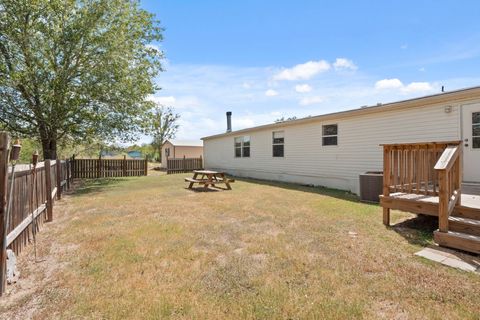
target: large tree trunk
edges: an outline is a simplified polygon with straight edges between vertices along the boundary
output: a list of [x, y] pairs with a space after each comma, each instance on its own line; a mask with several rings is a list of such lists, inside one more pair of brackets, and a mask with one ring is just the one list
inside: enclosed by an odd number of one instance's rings
[[47, 140], [42, 140], [42, 147], [43, 151], [44, 159], [48, 159], [52, 160], [57, 159], [57, 141], [54, 139], [45, 139]]

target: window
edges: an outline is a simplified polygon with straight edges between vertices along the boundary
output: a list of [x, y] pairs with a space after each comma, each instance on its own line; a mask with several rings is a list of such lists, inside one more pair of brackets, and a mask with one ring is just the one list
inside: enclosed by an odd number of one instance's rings
[[475, 149], [480, 149], [480, 112], [476, 112], [472, 113], [472, 147]]
[[331, 125], [323, 125], [322, 130], [322, 145], [325, 146], [337, 145], [338, 143], [338, 126], [337, 124], [333, 124]]
[[250, 157], [250, 137], [248, 136], [244, 136], [240, 137], [236, 137], [234, 140], [235, 153], [235, 157]]
[[165, 151], [165, 156], [168, 157], [170, 156], [170, 148], [166, 148]]
[[272, 133], [272, 139], [273, 153], [273, 157], [284, 157], [284, 132], [282, 131], [276, 131]]

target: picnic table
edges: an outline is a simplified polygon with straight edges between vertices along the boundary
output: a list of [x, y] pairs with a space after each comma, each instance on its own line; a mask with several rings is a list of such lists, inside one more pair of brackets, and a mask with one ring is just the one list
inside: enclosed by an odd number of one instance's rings
[[221, 172], [214, 171], [208, 170], [193, 170], [194, 174], [192, 178], [185, 178], [185, 181], [189, 183], [188, 189], [192, 189], [194, 184], [197, 183], [201, 185], [206, 189], [210, 186], [216, 187], [217, 184], [224, 184], [228, 190], [231, 190], [230, 182], [231, 184], [235, 180], [226, 178], [225, 173]]

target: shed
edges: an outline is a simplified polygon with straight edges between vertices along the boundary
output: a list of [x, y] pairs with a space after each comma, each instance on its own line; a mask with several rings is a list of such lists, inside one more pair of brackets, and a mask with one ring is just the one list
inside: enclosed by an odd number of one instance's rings
[[162, 146], [162, 162], [161, 167], [166, 168], [166, 163], [165, 159], [170, 158], [170, 159], [181, 158], [196, 158], [203, 157], [203, 140], [177, 140], [171, 139], [165, 141]]

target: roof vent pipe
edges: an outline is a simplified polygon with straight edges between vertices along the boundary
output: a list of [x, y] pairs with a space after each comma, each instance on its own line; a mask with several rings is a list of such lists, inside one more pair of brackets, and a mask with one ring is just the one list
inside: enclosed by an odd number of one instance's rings
[[232, 127], [231, 120], [232, 113], [233, 112], [230, 111], [226, 112], [227, 124], [227, 130], [225, 131], [230, 132], [232, 131]]

